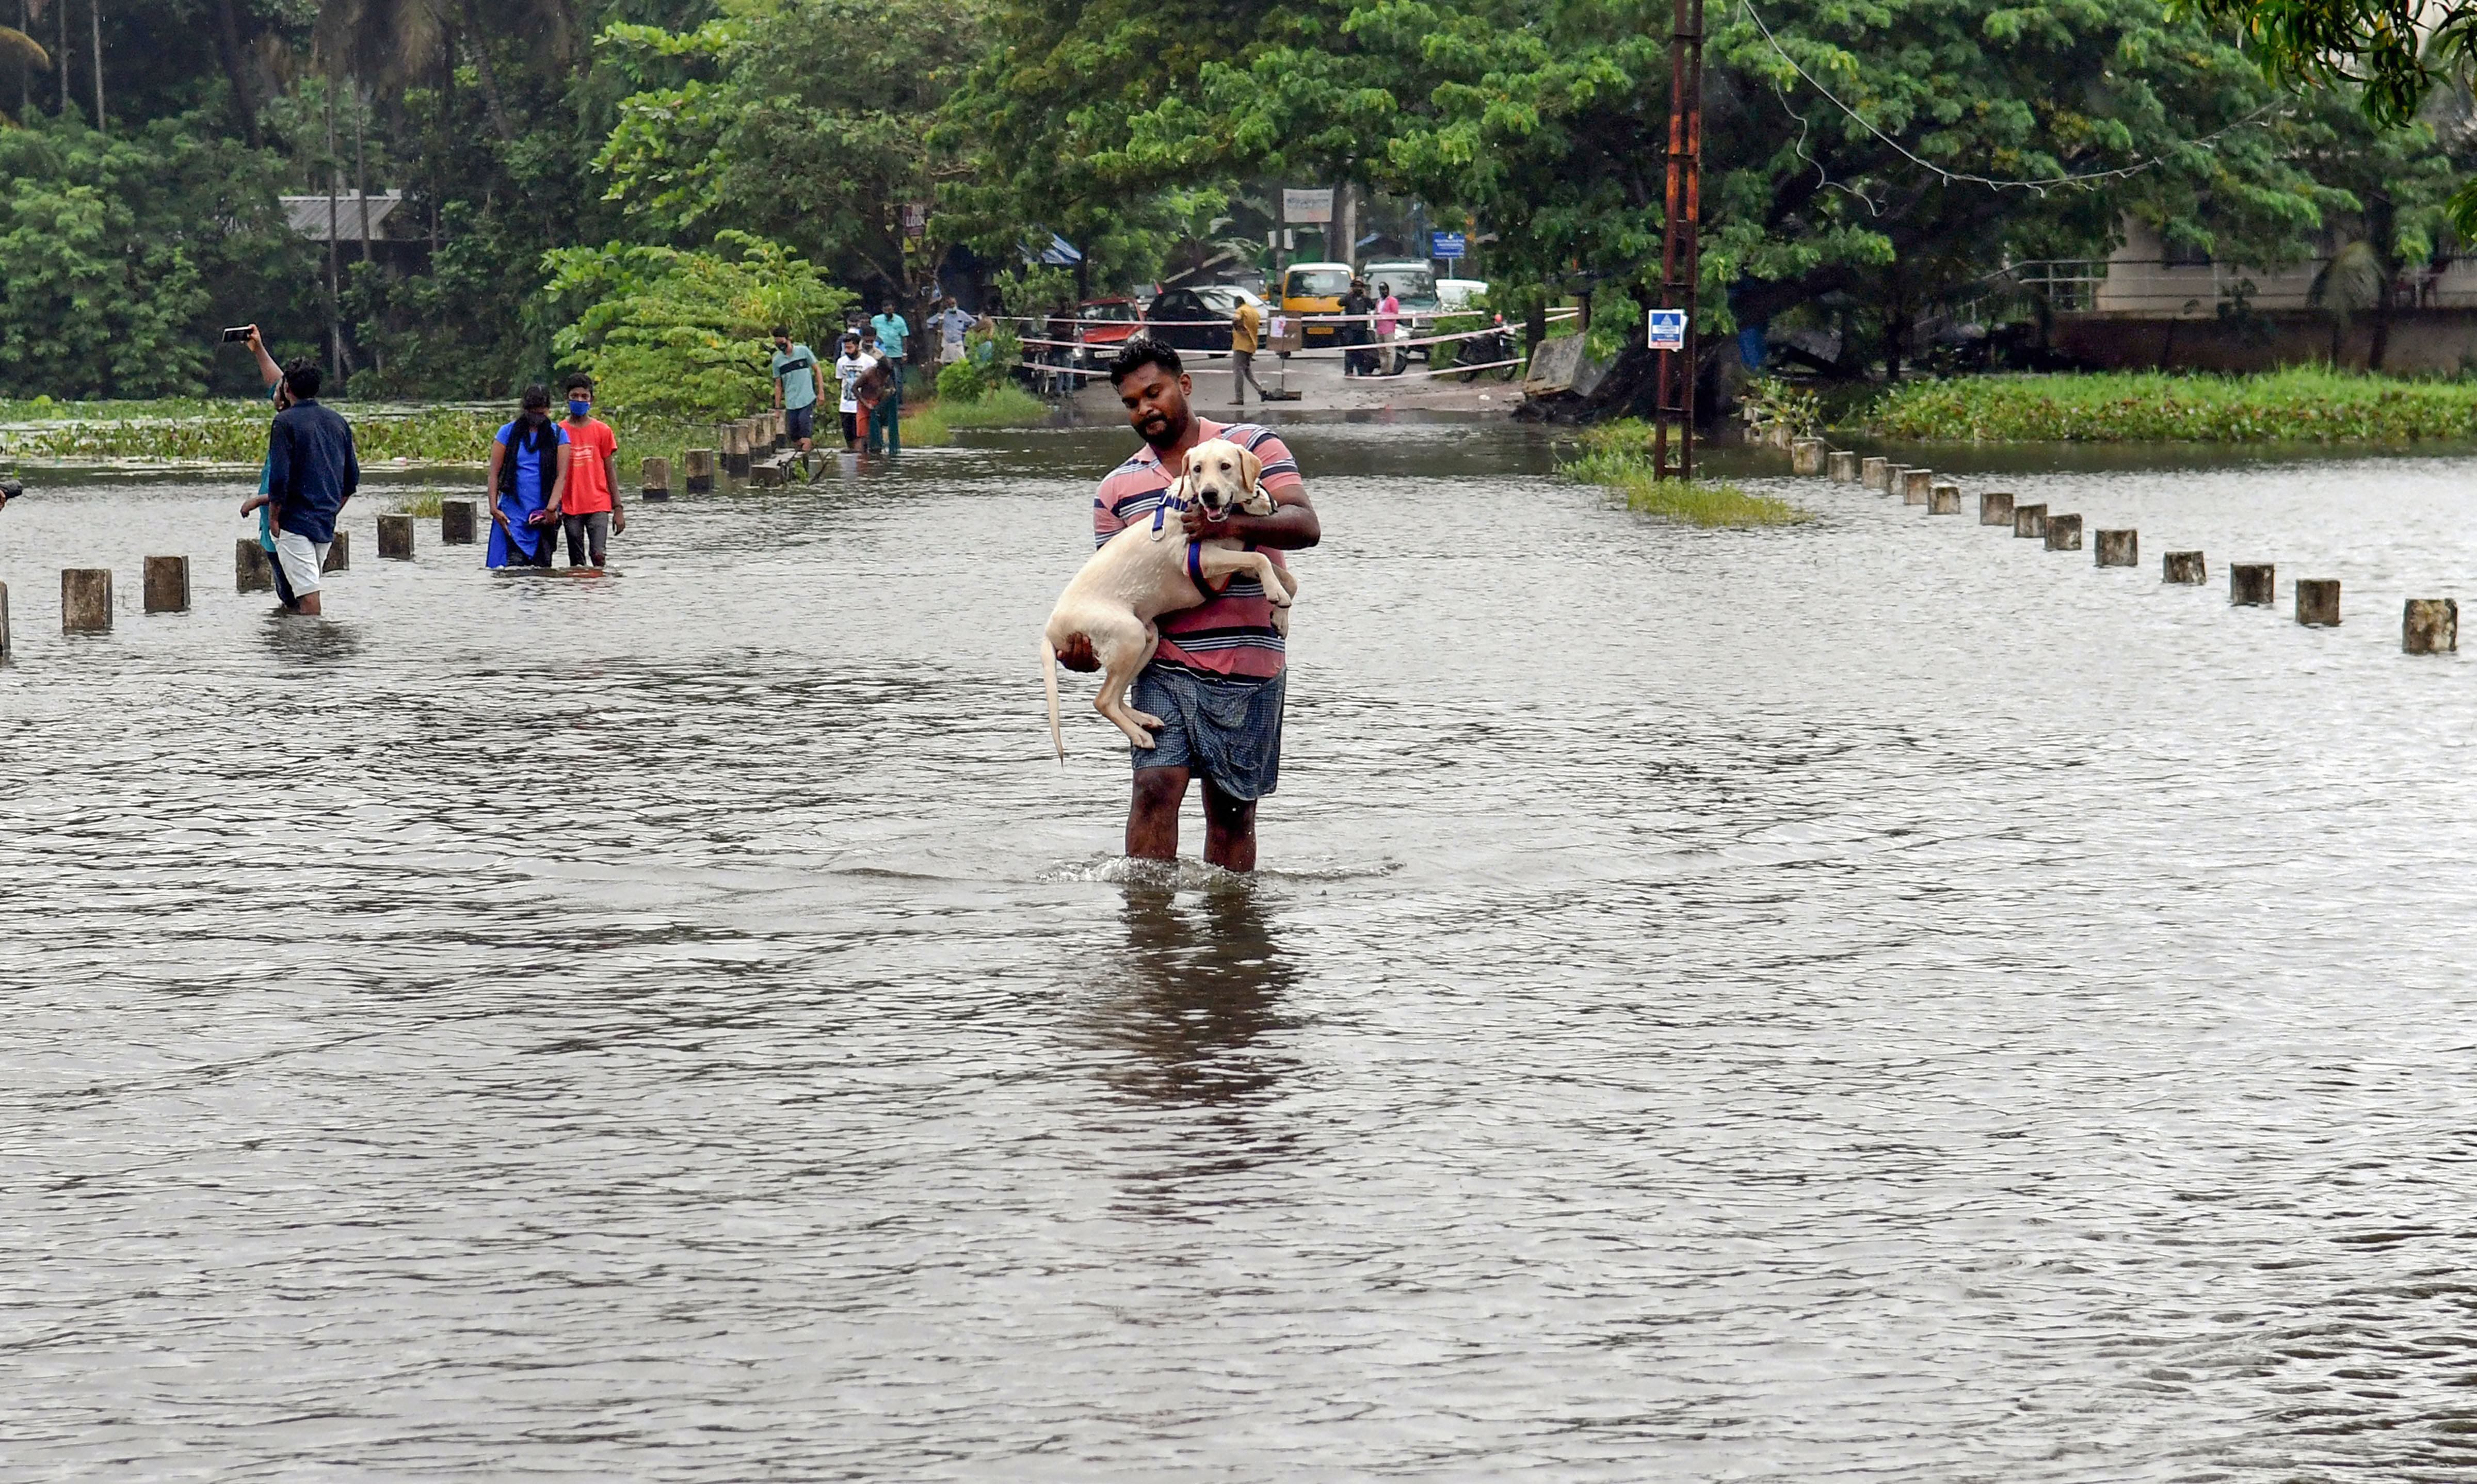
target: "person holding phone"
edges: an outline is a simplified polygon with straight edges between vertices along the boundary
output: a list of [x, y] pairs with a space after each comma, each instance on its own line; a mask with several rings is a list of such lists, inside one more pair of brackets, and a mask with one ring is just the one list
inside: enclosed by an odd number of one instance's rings
[[[241, 506], [241, 515], [260, 514], [258, 543], [267, 556], [280, 604], [286, 612], [299, 612], [298, 597], [287, 577], [282, 564], [276, 561], [277, 545], [269, 492], [272, 452], [263, 458], [257, 493]], [[257, 361], [267, 397], [278, 415], [292, 405], [282, 371], [266, 349], [259, 326], [254, 324], [225, 329], [223, 338], [226, 342], [244, 342]]]

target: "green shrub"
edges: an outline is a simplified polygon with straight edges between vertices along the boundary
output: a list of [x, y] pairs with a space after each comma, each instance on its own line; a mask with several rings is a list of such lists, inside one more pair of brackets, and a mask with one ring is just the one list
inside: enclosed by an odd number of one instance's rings
[[967, 358], [945, 365], [938, 373], [936, 390], [940, 401], [966, 403], [977, 401], [990, 390], [992, 384], [986, 369]]
[[1647, 452], [1650, 425], [1635, 418], [1593, 426], [1585, 436], [1585, 455], [1559, 466], [1563, 476], [1606, 488], [1633, 511], [1703, 527], [1749, 528], [1801, 523], [1813, 519], [1812, 513], [1786, 501], [1750, 492], [1734, 484], [1681, 481], [1658, 478]]
[[769, 328], [788, 326], [796, 339], [813, 342], [835, 330], [857, 297], [827, 283], [816, 265], [775, 243], [734, 230], [716, 236], [716, 245], [738, 255], [638, 246], [561, 249], [547, 255], [552, 294], [583, 306], [575, 320], [554, 338], [563, 365], [592, 373], [601, 398], [614, 409], [691, 420], [719, 420], [743, 415], [771, 401]]

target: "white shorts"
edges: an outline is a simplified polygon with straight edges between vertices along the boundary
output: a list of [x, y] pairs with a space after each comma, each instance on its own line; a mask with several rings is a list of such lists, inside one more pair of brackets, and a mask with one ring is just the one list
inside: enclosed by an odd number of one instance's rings
[[330, 548], [330, 542], [313, 542], [306, 537], [288, 530], [278, 530], [275, 534], [275, 558], [282, 565], [286, 581], [297, 598], [320, 591], [319, 574]]
[[941, 364], [956, 364], [963, 359], [965, 347], [962, 342], [953, 342], [943, 346], [941, 356]]

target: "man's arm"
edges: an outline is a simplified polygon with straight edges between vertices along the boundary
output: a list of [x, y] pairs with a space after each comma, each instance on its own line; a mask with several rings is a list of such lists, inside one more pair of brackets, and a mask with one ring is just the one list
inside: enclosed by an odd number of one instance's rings
[[1235, 513], [1219, 522], [1209, 520], [1200, 507], [1190, 506], [1181, 515], [1185, 533], [1189, 542], [1213, 539], [1238, 539], [1259, 548], [1295, 550], [1311, 548], [1320, 543], [1320, 523], [1302, 485], [1291, 485], [1274, 493], [1278, 508], [1272, 515], [1260, 516]]
[[290, 490], [292, 457], [287, 425], [281, 415], [270, 426], [267, 465], [268, 471], [267, 486], [270, 521], [280, 522], [284, 502]]

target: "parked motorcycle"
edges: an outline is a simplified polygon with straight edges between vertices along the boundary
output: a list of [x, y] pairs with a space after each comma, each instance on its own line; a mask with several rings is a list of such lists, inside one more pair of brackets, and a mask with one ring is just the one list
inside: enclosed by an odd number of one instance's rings
[[1463, 371], [1461, 379], [1466, 384], [1474, 381], [1485, 371], [1492, 373], [1501, 381], [1512, 381], [1520, 371], [1514, 340], [1502, 314], [1495, 315], [1490, 330], [1462, 342], [1459, 358], [1472, 368]]

